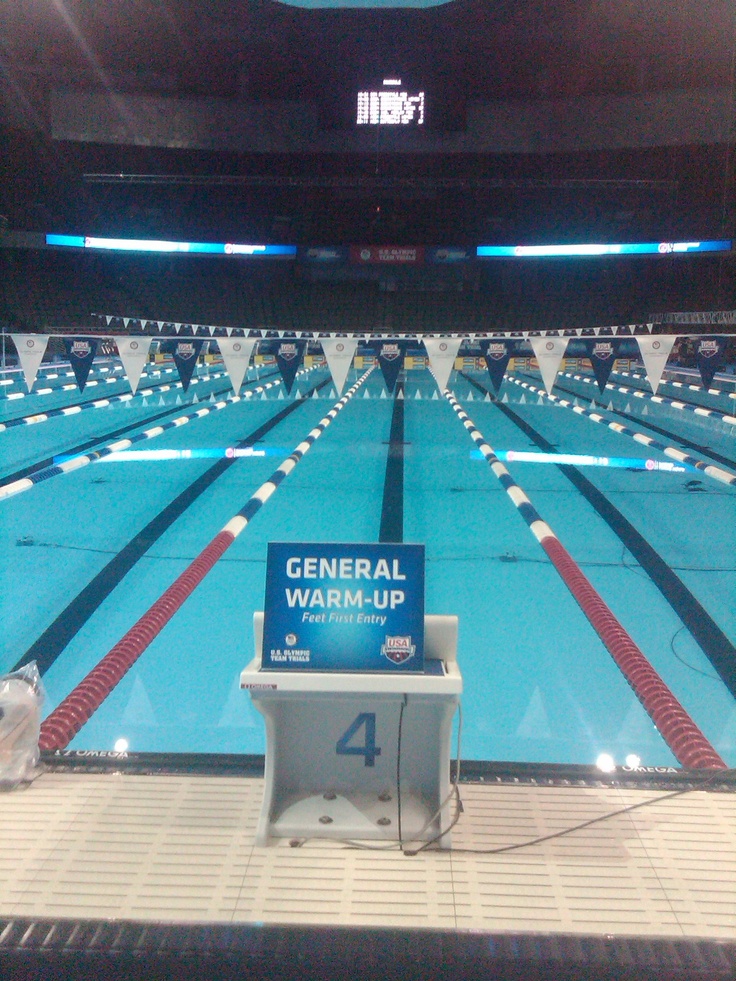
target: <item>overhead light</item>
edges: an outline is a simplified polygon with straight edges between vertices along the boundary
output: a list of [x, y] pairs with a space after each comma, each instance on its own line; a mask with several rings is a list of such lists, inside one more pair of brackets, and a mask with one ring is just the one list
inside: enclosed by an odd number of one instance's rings
[[609, 773], [615, 771], [616, 765], [612, 756], [608, 753], [601, 753], [596, 760], [596, 765], [602, 772]]

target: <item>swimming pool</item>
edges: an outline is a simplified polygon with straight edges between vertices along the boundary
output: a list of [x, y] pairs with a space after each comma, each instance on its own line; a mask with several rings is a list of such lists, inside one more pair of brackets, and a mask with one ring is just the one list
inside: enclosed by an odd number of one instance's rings
[[[426, 370], [407, 370], [393, 398], [376, 369], [73, 740], [71, 749], [111, 750], [120, 738], [138, 752], [263, 753], [263, 721], [239, 687], [239, 673], [252, 656], [252, 616], [263, 604], [266, 546], [269, 541], [378, 541], [379, 537], [426, 545], [426, 611], [460, 617], [459, 664], [464, 677], [462, 754], [465, 759], [590, 764], [605, 751], [621, 766], [632, 753], [646, 766], [677, 766], [673, 755], [587, 619]], [[128, 436], [198, 411], [203, 414], [139, 444], [142, 449], [170, 450], [169, 458], [104, 461], [44, 480], [0, 503], [3, 564], [1, 670], [35, 656], [44, 670], [47, 715], [130, 628], [304, 438], [339, 398], [324, 366], [304, 371], [288, 396], [269, 364], [250, 367], [243, 389], [271, 386], [250, 398], [228, 401], [229, 384], [219, 365], [199, 366], [196, 383], [184, 394], [166, 365], [150, 365], [142, 383], [151, 394], [3, 432], [2, 484], [21, 478], [25, 470]], [[736, 489], [698, 472], [636, 469], [632, 458], [668, 462], [668, 457], [544, 397], [538, 373], [527, 370], [508, 377], [496, 402], [487, 374], [471, 368], [450, 378], [450, 389], [494, 450], [605, 457], [610, 465], [555, 465], [541, 457], [507, 462], [508, 469], [646, 656], [729, 766], [736, 765], [735, 636]], [[649, 391], [646, 381], [612, 375], [602, 415], [700, 458], [736, 470], [733, 426], [631, 394], [632, 387]], [[63, 378], [35, 384], [53, 391], [8, 400], [24, 383], [4, 386], [0, 421], [129, 392], [126, 379], [104, 382], [116, 362], [99, 360], [91, 377], [98, 388], [58, 390]], [[561, 373], [553, 394], [583, 407], [600, 394], [590, 379]], [[662, 388], [661, 393], [733, 414], [732, 384], [719, 395]], [[225, 457], [222, 449], [242, 443], [253, 448], [248, 455]], [[387, 461], [399, 455], [402, 467], [387, 480]], [[353, 368], [346, 389], [363, 373]]]

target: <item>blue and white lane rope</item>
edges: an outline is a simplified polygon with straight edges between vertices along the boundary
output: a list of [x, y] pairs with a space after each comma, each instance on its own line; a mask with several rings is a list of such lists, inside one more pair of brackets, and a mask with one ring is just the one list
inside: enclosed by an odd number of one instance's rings
[[574, 412], [608, 428], [615, 432], [625, 435], [640, 443], [658, 450], [681, 463], [692, 467], [725, 484], [736, 486], [736, 474], [689, 455], [674, 447], [669, 447], [647, 435], [610, 420], [601, 414], [581, 407], [538, 388], [511, 375], [506, 375], [507, 379], [513, 383], [556, 404], [570, 409]]
[[[703, 385], [700, 385], [677, 381], [663, 376], [660, 381], [660, 385], [667, 385], [678, 388], [685, 389], [702, 394], [708, 394], [712, 396], [723, 396], [732, 399], [736, 399], [736, 391], [732, 392], [722, 389], [710, 388], [706, 389]], [[631, 378], [648, 382], [648, 377], [637, 372], [619, 371], [613, 369], [612, 374]], [[672, 369], [666, 369], [666, 371], [672, 371]], [[734, 380], [736, 383], [736, 376]]]
[[[132, 437], [111, 443], [99, 450], [75, 456], [61, 463], [43, 468], [25, 477], [5, 485], [0, 485], [0, 501], [4, 500], [24, 491], [52, 477], [79, 469], [91, 463], [101, 460], [110, 455], [127, 449], [136, 443], [157, 437], [167, 430], [180, 427], [195, 419], [204, 417], [213, 412], [221, 410], [232, 404], [249, 399], [283, 382], [280, 377], [268, 383], [249, 390], [241, 395], [234, 396], [208, 405], [142, 432]], [[298, 374], [302, 374], [313, 369], [302, 369]]]
[[[710, 417], [730, 425], [736, 425], [736, 416], [726, 414], [717, 410], [647, 392], [640, 389], [617, 385], [610, 382], [606, 384], [605, 389], [621, 393], [658, 404], [666, 405], [680, 410], [692, 412], [697, 415], [705, 417]], [[559, 376], [569, 378], [589, 384], [597, 383], [593, 377], [569, 372], [560, 372]]]
[[[115, 384], [125, 379], [125, 374], [119, 374], [125, 370], [121, 364], [111, 368], [101, 367], [93, 367], [85, 387], [93, 387], [100, 384]], [[29, 392], [25, 391], [13, 392], [6, 395], [0, 395], [0, 402], [16, 400], [37, 395], [46, 395], [61, 391], [72, 390], [79, 387], [76, 383], [66, 384], [44, 388], [35, 388]], [[74, 378], [74, 371], [62, 372], [57, 371], [37, 375], [36, 383], [61, 378]], [[0, 378], [0, 386], [6, 387], [21, 383], [25, 379], [21, 374], [16, 378]], [[119, 377], [95, 378], [94, 374], [105, 374], [117, 373]]]
[[[5, 422], [0, 422], [0, 432], [23, 425], [35, 425], [56, 417], [75, 415], [87, 410], [104, 408], [117, 403], [129, 402], [138, 397], [143, 398], [182, 388], [182, 381], [173, 383], [158, 385], [152, 388], [138, 389], [136, 393], [129, 392], [107, 398], [94, 400], [83, 404], [79, 403], [34, 414]], [[209, 374], [205, 377], [192, 377], [190, 387], [205, 382], [218, 379], [227, 376], [226, 371]], [[76, 385], [63, 387], [66, 389], [77, 389]]]

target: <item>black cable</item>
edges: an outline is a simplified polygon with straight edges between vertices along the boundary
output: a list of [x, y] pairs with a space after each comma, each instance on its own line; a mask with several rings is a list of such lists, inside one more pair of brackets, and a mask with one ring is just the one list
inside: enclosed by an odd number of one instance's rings
[[403, 716], [405, 708], [408, 703], [408, 696], [405, 692], [400, 707], [398, 725], [397, 748], [396, 780], [397, 788], [397, 809], [398, 831], [398, 838], [399, 848], [403, 849], [402, 816], [401, 775], [401, 757]]
[[703, 789], [716, 780], [721, 779], [726, 775], [733, 775], [736, 771], [732, 769], [722, 770], [713, 771], [712, 776], [696, 787], [690, 787], [636, 803], [588, 820], [562, 830], [524, 842], [488, 849], [452, 848], [451, 850], [460, 853], [486, 855], [501, 854], [529, 847], [562, 837], [590, 826], [656, 803], [688, 794]]

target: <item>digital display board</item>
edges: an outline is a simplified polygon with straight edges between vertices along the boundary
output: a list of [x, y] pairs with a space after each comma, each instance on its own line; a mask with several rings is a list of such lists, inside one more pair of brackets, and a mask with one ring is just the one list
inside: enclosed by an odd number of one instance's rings
[[515, 258], [564, 257], [592, 257], [610, 255], [638, 255], [657, 254], [662, 255], [722, 251], [731, 251], [732, 244], [730, 240], [718, 241], [611, 244], [584, 244], [493, 246], [478, 246], [476, 251], [477, 257], [510, 257]]
[[383, 79], [380, 88], [366, 89], [358, 92], [357, 99], [356, 125], [399, 126], [422, 126], [425, 121], [425, 91], [412, 91], [397, 77], [388, 77]]
[[271, 256], [296, 257], [297, 246], [226, 243], [209, 243], [166, 241], [164, 240], [105, 238], [90, 236], [77, 236], [57, 234], [46, 234], [46, 245], [57, 246], [122, 251], [130, 251], [163, 253], [208, 254], [254, 256]]

